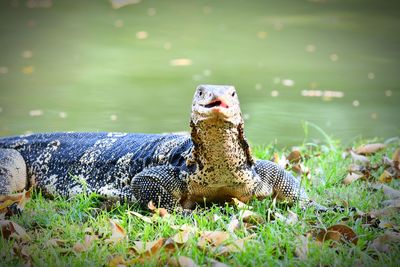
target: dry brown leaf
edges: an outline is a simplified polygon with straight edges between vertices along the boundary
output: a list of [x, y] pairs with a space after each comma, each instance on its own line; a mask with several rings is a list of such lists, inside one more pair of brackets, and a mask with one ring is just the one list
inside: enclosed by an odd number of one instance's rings
[[301, 152], [297, 150], [293, 150], [287, 157], [287, 160], [292, 163], [296, 163], [300, 162], [302, 157], [301, 156]]
[[370, 247], [378, 251], [383, 252], [390, 252], [390, 245], [393, 243], [399, 243], [400, 241], [400, 233], [398, 233], [390, 231], [386, 231], [384, 234], [376, 238], [370, 245]]
[[25, 261], [29, 261], [28, 262], [32, 260], [31, 256], [30, 247], [27, 245], [23, 243], [16, 242], [13, 244], [13, 248], [12, 248], [15, 255], [16, 255]]
[[178, 261], [180, 267], [195, 267], [199, 266], [193, 261], [194, 260], [190, 258], [185, 256], [179, 256]]
[[351, 157], [354, 162], [358, 162], [358, 163], [366, 165], [370, 163], [370, 161], [367, 157], [354, 153], [356, 152], [350, 151], [350, 153]]
[[4, 202], [5, 201], [10, 200], [14, 202], [20, 202], [25, 200], [30, 199], [31, 194], [30, 190], [26, 191], [25, 189], [24, 191], [20, 193], [16, 193], [7, 195], [0, 195], [0, 202]]
[[2, 235], [3, 238], [8, 239], [13, 239], [26, 241], [30, 240], [30, 236], [26, 233], [25, 229], [16, 223], [12, 221], [8, 220], [1, 220], [0, 223]]
[[245, 243], [250, 239], [254, 238], [256, 235], [255, 233], [244, 238], [235, 240], [227, 245], [221, 246], [217, 248], [217, 255], [221, 256], [227, 256], [232, 253], [234, 253], [241, 252], [245, 250]]
[[375, 143], [373, 144], [369, 144], [363, 145], [355, 149], [355, 152], [358, 154], [366, 155], [375, 153], [385, 148], [387, 146], [384, 144], [379, 143]]
[[325, 230], [325, 229], [320, 230], [320, 231], [317, 236], [317, 241], [322, 242], [329, 240], [332, 240], [338, 242], [345, 243], [350, 242], [354, 244], [357, 244], [358, 240], [358, 238], [354, 231], [349, 227], [345, 225], [339, 224], [330, 227]]
[[111, 219], [109, 219], [109, 222], [112, 234], [110, 238], [109, 238], [104, 241], [109, 242], [116, 243], [122, 240], [127, 238], [126, 232], [125, 232], [124, 228], [115, 221]]
[[151, 223], [149, 224], [153, 223], [153, 222], [152, 218], [145, 216], [137, 212], [133, 211], [128, 211], [128, 214], [133, 215], [139, 218], [145, 222], [147, 223]]
[[363, 166], [356, 164], [353, 163], [349, 165], [348, 170], [350, 173], [357, 172], [357, 173], [361, 173], [365, 170], [365, 166]]
[[73, 247], [73, 249], [74, 251], [79, 253], [88, 250], [93, 242], [93, 241], [98, 239], [98, 236], [94, 235], [85, 235], [83, 243], [78, 241]]
[[392, 176], [387, 170], [383, 170], [385, 171], [380, 175], [379, 180], [382, 183], [389, 183], [391, 182], [393, 177]]
[[365, 176], [363, 174], [353, 173], [348, 173], [346, 177], [343, 180], [343, 184], [347, 185]]
[[400, 211], [400, 207], [388, 207], [381, 209], [377, 210], [373, 210], [368, 213], [372, 218], [379, 218], [388, 217], [396, 214]]
[[383, 193], [388, 197], [392, 199], [399, 198], [400, 198], [400, 191], [398, 190], [396, 190], [391, 187], [384, 184], [371, 184], [371, 187], [378, 190], [383, 190]]
[[158, 215], [161, 217], [165, 217], [169, 215], [168, 211], [164, 208], [158, 208], [154, 205], [153, 201], [150, 201], [148, 204], [148, 206], [149, 210]]
[[8, 207], [17, 202], [14, 201], [9, 199], [5, 200], [5, 201], [0, 203], [0, 212], [4, 213], [6, 212]]
[[25, 206], [26, 203], [30, 200], [31, 196], [31, 191], [24, 191], [26, 190], [22, 191], [24, 192], [7, 195], [4, 195], [0, 196], [0, 213], [6, 213], [9, 211], [8, 208], [9, 207], [15, 203], [17, 203], [17, 208], [18, 206], [19, 210], [23, 210]]
[[155, 241], [144, 242], [140, 241], [134, 241], [134, 246], [132, 247], [136, 252], [138, 254], [143, 254], [152, 255], [158, 252], [163, 246], [166, 240], [167, 239], [161, 238]]
[[261, 224], [265, 223], [265, 218], [261, 215], [255, 212], [248, 210], [241, 210], [239, 213], [239, 220], [240, 218], [243, 222], [255, 224]]
[[185, 231], [181, 231], [176, 234], [175, 235], [171, 237], [171, 241], [172, 240], [176, 243], [180, 245], [187, 243], [188, 239], [193, 236], [193, 232], [191, 231], [187, 230]]
[[112, 267], [121, 267], [126, 266], [126, 262], [127, 263], [121, 255], [118, 255], [114, 257], [110, 259], [110, 260], [107, 265], [107, 266]]
[[230, 238], [230, 234], [228, 232], [220, 231], [205, 231], [201, 233], [200, 238], [197, 245], [201, 248], [206, 248], [208, 244], [209, 244], [216, 247], [220, 245], [224, 242]]

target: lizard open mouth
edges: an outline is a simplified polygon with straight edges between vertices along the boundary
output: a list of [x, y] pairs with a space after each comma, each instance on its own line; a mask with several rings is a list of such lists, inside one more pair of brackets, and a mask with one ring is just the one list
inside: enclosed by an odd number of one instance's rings
[[206, 108], [210, 108], [217, 107], [228, 108], [229, 106], [225, 103], [222, 101], [218, 99], [217, 99], [206, 105], [203, 106]]

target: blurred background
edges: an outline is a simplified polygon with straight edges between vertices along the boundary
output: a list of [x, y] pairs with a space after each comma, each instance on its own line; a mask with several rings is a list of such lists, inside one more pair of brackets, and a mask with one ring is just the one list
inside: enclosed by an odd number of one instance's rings
[[278, 147], [300, 144], [306, 139], [323, 138], [319, 132], [311, 128], [306, 136], [303, 125], [305, 121], [313, 123], [335, 138], [341, 139], [345, 144], [357, 138], [388, 138], [400, 135], [400, 2], [368, 0], [279, 0], [272, 1], [218, 0], [211, 1], [145, 0], [71, 0], [67, 1], [35, 0], [0, 0], [0, 136], [36, 132], [59, 131], [93, 131], [158, 132], [188, 131], [192, 96], [198, 84], [231, 84], [237, 88], [245, 121], [246, 134], [252, 144], [262, 145], [277, 141]]

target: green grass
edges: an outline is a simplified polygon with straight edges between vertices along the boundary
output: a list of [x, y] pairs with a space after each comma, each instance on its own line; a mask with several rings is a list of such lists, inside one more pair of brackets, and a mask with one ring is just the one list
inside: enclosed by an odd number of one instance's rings
[[[96, 196], [80, 195], [70, 199], [57, 198], [52, 200], [46, 199], [41, 194], [36, 192], [21, 216], [11, 216], [11, 220], [25, 228], [31, 238], [26, 247], [34, 266], [106, 266], [113, 257], [120, 255], [126, 260], [138, 258], [130, 249], [136, 240], [149, 241], [171, 237], [177, 232], [172, 226], [187, 224], [195, 226], [202, 230], [225, 230], [232, 216], [239, 213], [232, 204], [221, 207], [214, 206], [208, 209], [197, 209], [191, 217], [173, 213], [169, 218], [159, 218], [152, 225], [135, 216], [129, 215], [126, 211], [139, 209], [125, 205], [118, 206], [109, 211], [99, 208], [101, 204]], [[384, 233], [385, 229], [363, 225], [363, 221], [355, 217], [353, 211], [317, 213], [310, 209], [304, 211], [295, 206], [289, 208], [299, 216], [299, 221], [292, 226], [277, 220], [270, 220], [249, 230], [242, 228], [234, 232], [237, 238], [243, 238], [255, 232], [255, 237], [246, 243], [244, 251], [230, 254], [224, 257], [218, 256], [214, 251], [201, 249], [197, 247], [198, 233], [184, 245], [173, 252], [172, 257], [186, 256], [191, 258], [199, 265], [211, 266], [211, 260], [215, 259], [230, 266], [350, 266], [361, 263], [365, 266], [398, 266], [400, 249], [399, 244], [391, 244], [389, 253], [378, 252], [368, 247], [373, 240]], [[346, 147], [334, 142], [327, 145], [319, 145], [305, 144], [300, 148], [305, 159], [304, 164], [311, 169], [311, 179], [303, 177], [303, 183], [312, 198], [321, 204], [328, 206], [340, 205], [344, 199], [353, 207], [366, 212], [383, 207], [381, 203], [386, 198], [382, 192], [371, 190], [366, 181], [357, 181], [347, 186], [341, 183], [351, 162], [349, 158], [343, 159], [342, 154]], [[326, 228], [336, 224], [345, 224], [351, 227], [359, 238], [357, 245], [349, 244], [340, 244], [332, 248], [329, 243], [318, 244], [313, 236], [309, 241], [308, 246], [309, 251], [306, 260], [301, 260], [295, 254], [296, 248], [302, 246], [299, 237], [316, 231], [316, 229]], [[16, 241], [12, 240], [6, 241], [0, 237], [0, 266], [16, 266], [24, 264], [24, 260], [11, 252]], [[287, 206], [283, 204], [274, 204], [270, 198], [262, 201], [254, 200], [250, 203], [256, 212], [266, 217], [268, 209], [288, 216]], [[121, 225], [127, 231], [128, 239], [114, 244], [106, 244], [105, 240], [111, 235], [109, 224], [110, 218], [119, 220]], [[86, 233], [99, 235], [99, 240], [94, 241], [87, 251], [78, 253], [73, 250], [74, 243], [82, 242]], [[254, 148], [255, 155], [260, 158], [272, 159], [272, 153], [287, 154], [287, 151], [279, 151], [272, 145]], [[370, 157], [373, 163], [380, 163], [384, 155], [391, 155], [400, 145], [399, 139], [389, 143], [386, 149]], [[159, 253], [147, 259], [145, 265], [164, 265], [171, 255], [167, 250], [162, 249]], [[392, 222], [395, 232], [400, 224], [399, 215], [383, 219]], [[45, 243], [52, 239], [60, 239], [66, 242], [59, 246], [49, 246]], [[377, 180], [384, 168], [381, 167], [372, 172], [372, 180]], [[394, 179], [388, 186], [399, 189], [399, 181]], [[218, 221], [212, 220], [215, 215], [221, 216]], [[360, 140], [355, 142], [354, 146], [365, 142]], [[146, 215], [151, 215], [144, 211], [140, 211]]]

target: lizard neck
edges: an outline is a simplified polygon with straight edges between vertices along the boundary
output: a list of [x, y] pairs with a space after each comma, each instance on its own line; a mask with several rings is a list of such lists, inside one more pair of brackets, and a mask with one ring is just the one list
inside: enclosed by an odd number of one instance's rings
[[230, 122], [218, 121], [203, 121], [196, 124], [191, 123], [191, 135], [194, 145], [192, 157], [194, 161], [197, 165], [200, 171], [205, 167], [208, 168], [217, 168], [231, 172], [233, 172], [239, 169], [249, 167], [254, 164], [253, 159], [251, 155], [249, 146], [244, 136], [243, 129], [243, 122], [236, 126]]

